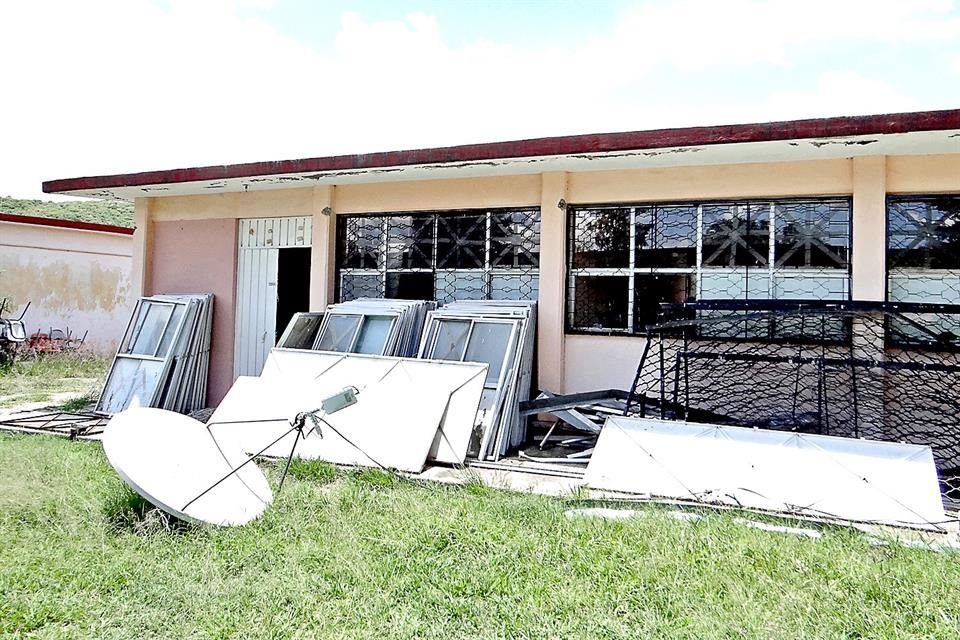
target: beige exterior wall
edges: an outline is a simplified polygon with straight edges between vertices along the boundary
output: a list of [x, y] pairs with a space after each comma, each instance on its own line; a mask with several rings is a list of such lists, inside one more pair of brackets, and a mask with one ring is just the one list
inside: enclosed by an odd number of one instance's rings
[[[363, 213], [513, 206], [539, 206], [541, 210], [541, 251], [538, 365], [541, 386], [561, 393], [630, 385], [643, 345], [642, 338], [565, 335], [566, 213], [557, 206], [560, 199], [572, 204], [614, 202], [845, 195], [854, 199], [853, 293], [868, 300], [884, 298], [885, 192], [960, 192], [960, 155], [945, 156], [870, 157], [811, 161], [544, 174], [464, 179], [423, 180], [344, 185], [199, 196], [152, 198], [137, 210], [149, 212], [148, 221], [163, 221], [311, 215], [314, 223], [311, 307], [320, 310], [333, 299], [335, 220], [337, 213]], [[176, 259], [175, 247], [158, 255], [155, 261]], [[145, 242], [145, 256], [149, 256], [149, 242]]]
[[27, 303], [31, 305], [24, 318], [28, 334], [59, 329], [81, 336], [88, 331], [86, 345], [97, 352], [108, 353], [114, 350], [125, 329], [130, 309], [131, 278], [133, 238], [129, 235], [2, 221], [0, 225], [0, 297], [10, 297], [15, 309], [5, 315], [17, 316]]

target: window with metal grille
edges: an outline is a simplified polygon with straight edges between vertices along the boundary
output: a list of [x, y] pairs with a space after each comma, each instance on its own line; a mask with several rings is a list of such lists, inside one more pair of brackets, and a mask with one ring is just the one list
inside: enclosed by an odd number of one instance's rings
[[540, 224], [540, 208], [467, 210], [366, 215], [338, 215], [336, 256], [337, 272], [337, 301], [345, 301], [365, 297], [437, 300], [440, 305], [455, 300], [535, 300], [538, 294]]
[[[960, 196], [955, 195], [939, 196], [897, 196], [887, 198], [887, 294], [889, 302], [906, 302], [936, 305], [960, 305]], [[907, 345], [960, 348], [960, 324], [956, 313], [946, 309], [944, 313], [919, 314], [904, 314], [889, 320], [887, 337], [891, 343], [903, 346]]]
[[639, 333], [656, 320], [661, 303], [706, 300], [846, 300], [849, 296], [849, 270], [851, 203], [849, 198], [823, 198], [819, 199], [584, 206], [568, 207], [568, 271], [567, 326], [569, 332]]

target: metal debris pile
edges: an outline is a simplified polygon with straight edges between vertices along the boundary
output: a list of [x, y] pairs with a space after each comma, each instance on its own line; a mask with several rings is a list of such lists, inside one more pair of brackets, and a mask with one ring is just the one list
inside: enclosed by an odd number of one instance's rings
[[161, 408], [181, 413], [203, 408], [206, 401], [212, 326], [213, 294], [184, 294], [180, 295], [159, 295], [141, 298], [136, 305], [109, 372], [95, 410], [99, 415], [113, 415], [133, 406]]

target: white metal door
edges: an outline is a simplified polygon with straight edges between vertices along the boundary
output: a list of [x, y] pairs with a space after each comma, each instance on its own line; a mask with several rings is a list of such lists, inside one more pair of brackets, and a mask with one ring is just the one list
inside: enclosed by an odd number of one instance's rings
[[274, 345], [276, 330], [277, 284], [279, 249], [291, 247], [310, 247], [312, 239], [311, 217], [293, 217], [285, 218], [240, 219], [239, 237], [234, 376], [259, 374], [270, 350]]

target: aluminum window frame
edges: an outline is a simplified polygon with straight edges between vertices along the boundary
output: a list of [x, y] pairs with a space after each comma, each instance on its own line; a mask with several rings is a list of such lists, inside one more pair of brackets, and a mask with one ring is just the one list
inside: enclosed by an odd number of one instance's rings
[[[323, 320], [314, 340], [311, 350], [332, 353], [342, 353], [357, 354], [355, 350], [360, 338], [361, 333], [368, 317], [389, 317], [391, 321], [383, 346], [379, 354], [360, 354], [364, 355], [384, 355], [390, 347], [390, 338], [400, 318], [400, 314], [387, 311], [369, 312], [365, 310], [338, 310], [325, 313]], [[350, 342], [349, 349], [345, 351], [332, 351], [320, 349], [319, 346], [322, 338], [333, 318], [340, 317], [351, 317], [351, 316], [360, 318], [350, 336]]]

